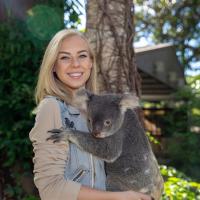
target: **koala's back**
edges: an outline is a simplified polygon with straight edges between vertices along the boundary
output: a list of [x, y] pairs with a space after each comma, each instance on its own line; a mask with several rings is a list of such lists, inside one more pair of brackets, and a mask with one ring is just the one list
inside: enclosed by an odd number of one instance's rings
[[112, 163], [107, 163], [106, 168], [108, 176], [107, 177], [107, 184], [108, 190], [121, 190], [119, 191], [130, 190], [139, 191], [144, 193], [149, 194], [155, 199], [159, 199], [161, 197], [163, 185], [163, 180], [161, 176], [159, 171], [158, 164], [152, 151], [151, 147], [143, 129], [137, 117], [136, 113], [131, 110], [127, 110], [125, 116], [124, 121], [120, 130], [124, 136], [123, 139], [123, 145], [122, 152], [120, 156], [117, 160]]

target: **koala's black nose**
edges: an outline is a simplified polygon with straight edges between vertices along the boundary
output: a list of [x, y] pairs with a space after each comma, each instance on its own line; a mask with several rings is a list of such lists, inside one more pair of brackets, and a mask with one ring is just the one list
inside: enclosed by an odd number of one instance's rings
[[92, 133], [92, 134], [94, 137], [98, 137], [100, 135], [100, 131], [98, 131], [94, 130]]
[[92, 134], [95, 138], [96, 137], [100, 136], [102, 129], [102, 128], [101, 124], [97, 123], [94, 123], [93, 125]]

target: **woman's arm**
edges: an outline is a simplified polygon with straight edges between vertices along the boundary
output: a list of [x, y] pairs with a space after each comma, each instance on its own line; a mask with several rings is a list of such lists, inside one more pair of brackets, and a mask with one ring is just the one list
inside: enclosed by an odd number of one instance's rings
[[148, 196], [143, 194], [132, 191], [118, 192], [113, 192], [101, 191], [93, 189], [87, 187], [81, 186], [81, 187], [77, 200], [151, 200], [151, 197]]
[[32, 141], [34, 154], [33, 162], [34, 164], [34, 180], [35, 184], [38, 189], [40, 194], [41, 200], [76, 200], [81, 186], [79, 183], [72, 181], [67, 181], [64, 176], [65, 167], [67, 158], [68, 144], [65, 142], [60, 142], [55, 144], [51, 141], [47, 141], [46, 139], [50, 134], [46, 132], [54, 128], [60, 128], [62, 125], [62, 123], [59, 106], [55, 99], [48, 98], [43, 100], [40, 104], [38, 108], [35, 124], [33, 128], [30, 133], [30, 140]]

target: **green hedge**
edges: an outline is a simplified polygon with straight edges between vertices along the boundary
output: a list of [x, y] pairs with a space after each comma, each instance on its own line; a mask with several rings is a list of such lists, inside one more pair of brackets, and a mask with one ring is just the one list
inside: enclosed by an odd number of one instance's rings
[[14, 19], [9, 19], [8, 21], [0, 24], [0, 55], [1, 53], [0, 62], [0, 92], [2, 95], [0, 101], [0, 167], [0, 171], [3, 171], [3, 177], [1, 177], [3, 181], [4, 194], [7, 198], [13, 196], [18, 196], [14, 199], [22, 199], [21, 195], [23, 190], [19, 184], [16, 175], [20, 167], [20, 173], [31, 173], [32, 169], [32, 148], [29, 140], [28, 135], [34, 122], [34, 116], [32, 115], [32, 111], [35, 105], [33, 95], [34, 89], [43, 51], [48, 41], [43, 41], [39, 40], [30, 34], [25, 22]]
[[172, 167], [168, 167], [163, 165], [161, 166], [160, 167], [161, 173], [163, 176], [165, 181], [164, 186], [164, 193], [162, 199], [163, 200], [199, 200], [200, 198], [200, 183], [199, 183], [192, 181], [192, 179], [186, 176], [181, 172]]

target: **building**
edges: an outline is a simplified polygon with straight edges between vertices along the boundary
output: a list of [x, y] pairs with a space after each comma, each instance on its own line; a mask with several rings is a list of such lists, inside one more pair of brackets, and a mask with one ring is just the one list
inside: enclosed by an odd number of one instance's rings
[[149, 101], [155, 101], [166, 100], [172, 98], [172, 94], [179, 88], [183, 87], [185, 85], [184, 70], [180, 64], [177, 58], [175, 48], [172, 44], [159, 44], [157, 45], [144, 47], [135, 49], [136, 57], [136, 61], [138, 68], [138, 70], [141, 76], [142, 82], [142, 100]]

